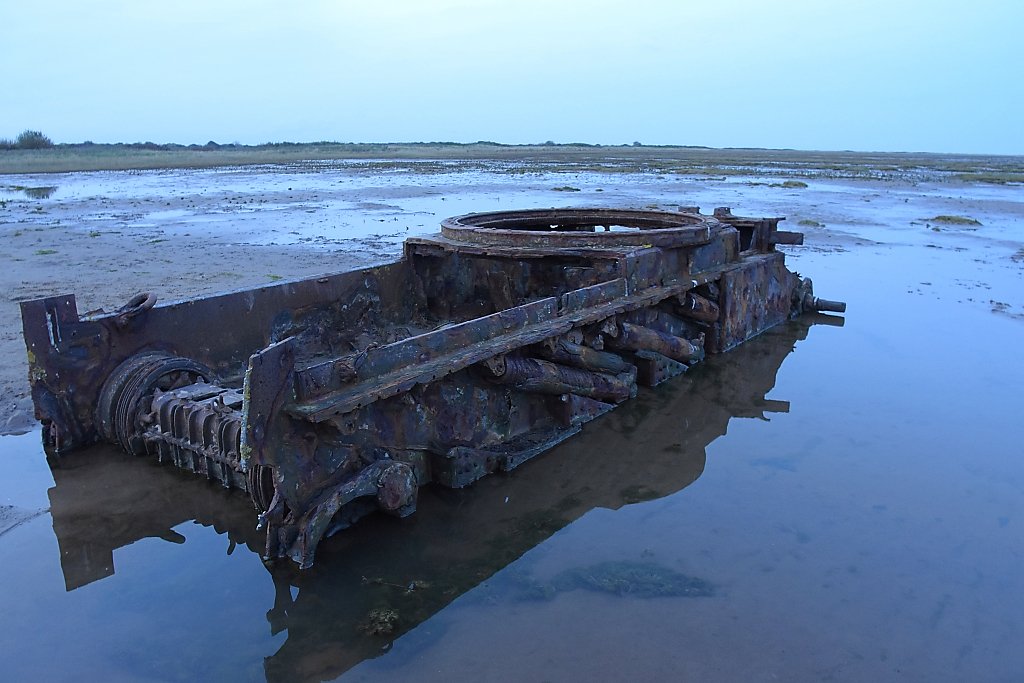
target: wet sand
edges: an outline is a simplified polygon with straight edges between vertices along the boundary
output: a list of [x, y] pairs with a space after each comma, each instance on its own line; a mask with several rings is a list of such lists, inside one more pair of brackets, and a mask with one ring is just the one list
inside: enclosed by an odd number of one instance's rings
[[[785, 248], [790, 267], [814, 278], [817, 294], [849, 302], [845, 327], [785, 325], [707, 363], [587, 425], [582, 434], [505, 477], [490, 477], [463, 491], [423, 489], [418, 512], [407, 520], [372, 517], [324, 543], [311, 571], [262, 564], [247, 501], [172, 469], [101, 448], [66, 458], [50, 473], [35, 433], [0, 438], [6, 468], [0, 519], [0, 640], [19, 653], [1, 668], [13, 680], [420, 680], [1014, 680], [1024, 668], [1018, 644], [1024, 637], [1024, 481], [1018, 399], [1024, 380], [1024, 206], [1019, 187], [907, 179], [875, 180], [804, 178], [807, 188], [784, 188], [776, 176], [681, 177], [634, 173], [506, 174], [501, 168], [441, 173], [411, 166], [385, 174], [379, 165], [299, 164], [292, 167], [4, 177], [12, 185], [58, 187], [48, 199], [8, 191], [3, 212], [3, 290], [15, 299], [74, 291], [81, 310], [115, 307], [138, 290], [155, 290], [163, 300], [349, 267], [398, 255], [404, 235], [433, 231], [444, 216], [500, 208], [573, 205], [733, 207], [738, 214], [789, 216], [785, 228], [806, 232], [806, 245]], [[21, 390], [24, 374], [16, 301], [1, 301], [6, 392]], [[647, 571], [708, 588], [691, 596], [660, 578], [655, 596], [608, 573], [611, 566]], [[936, 223], [938, 215], [970, 216], [981, 225]], [[389, 609], [398, 621], [391, 632], [374, 632]]]

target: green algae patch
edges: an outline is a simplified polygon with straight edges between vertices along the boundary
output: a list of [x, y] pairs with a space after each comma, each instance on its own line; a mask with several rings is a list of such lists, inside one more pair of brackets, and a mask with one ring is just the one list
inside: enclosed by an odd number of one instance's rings
[[370, 635], [387, 635], [394, 632], [400, 619], [398, 611], [384, 607], [371, 610], [364, 621], [357, 626], [359, 630]]
[[929, 222], [951, 225], [981, 226], [982, 223], [970, 217], [955, 215], [939, 215], [926, 220]]
[[715, 587], [705, 580], [680, 573], [656, 563], [646, 562], [611, 561], [580, 568], [574, 568], [561, 573], [553, 580], [553, 586], [559, 591], [583, 589], [619, 595], [644, 598], [667, 597], [709, 597], [715, 594]]

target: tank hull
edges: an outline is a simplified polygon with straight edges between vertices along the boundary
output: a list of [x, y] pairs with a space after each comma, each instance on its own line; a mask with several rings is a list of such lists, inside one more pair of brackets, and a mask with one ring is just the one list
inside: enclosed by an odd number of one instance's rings
[[429, 483], [459, 489], [489, 474], [515, 468], [579, 432], [584, 424], [650, 387], [682, 373], [709, 353], [721, 353], [806, 310], [840, 305], [814, 298], [810, 283], [788, 270], [777, 243], [800, 243], [799, 234], [778, 231], [779, 218], [741, 218], [721, 208], [714, 213], [571, 209], [474, 214], [446, 220], [437, 235], [406, 240], [403, 258], [382, 266], [315, 277], [159, 306], [152, 295], [141, 295], [114, 313], [80, 317], [72, 294], [21, 303], [33, 398], [49, 452], [56, 458], [102, 439], [135, 454], [152, 456], [250, 494], [266, 537], [265, 554], [311, 566], [319, 540], [376, 511], [402, 517], [415, 511], [418, 488]]

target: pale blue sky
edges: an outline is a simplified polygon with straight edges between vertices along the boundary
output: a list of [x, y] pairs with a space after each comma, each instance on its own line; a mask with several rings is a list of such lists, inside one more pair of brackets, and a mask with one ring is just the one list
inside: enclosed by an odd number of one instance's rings
[[50, 1], [40, 4], [0, 0], [0, 137], [13, 137], [26, 128], [40, 129], [57, 141], [258, 142], [287, 140], [568, 142], [665, 144], [1024, 154], [1024, 0], [858, 0], [853, 2], [709, 0], [701, 2], [642, 0], [420, 0], [334, 1], [300, 0]]

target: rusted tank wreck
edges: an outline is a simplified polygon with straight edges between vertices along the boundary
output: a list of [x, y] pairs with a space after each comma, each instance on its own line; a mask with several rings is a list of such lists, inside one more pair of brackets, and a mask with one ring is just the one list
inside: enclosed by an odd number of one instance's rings
[[103, 439], [137, 455], [149, 455], [249, 493], [266, 534], [266, 554], [311, 566], [318, 541], [375, 510], [404, 517], [415, 510], [418, 487], [431, 482], [459, 489], [496, 470], [509, 471], [578, 432], [583, 424], [635, 395], [638, 386], [653, 386], [683, 372], [707, 353], [720, 353], [787, 319], [810, 310], [844, 311], [845, 305], [814, 298], [811, 282], [787, 270], [777, 243], [801, 243], [802, 235], [778, 230], [779, 218], [741, 218], [722, 208], [707, 217], [694, 207], [677, 212], [604, 209], [528, 210], [467, 215], [443, 221], [440, 234], [406, 240], [403, 259], [384, 265], [157, 306], [153, 295], [139, 295], [115, 313], [79, 316], [73, 294], [21, 303], [33, 399], [49, 452], [56, 457]]

